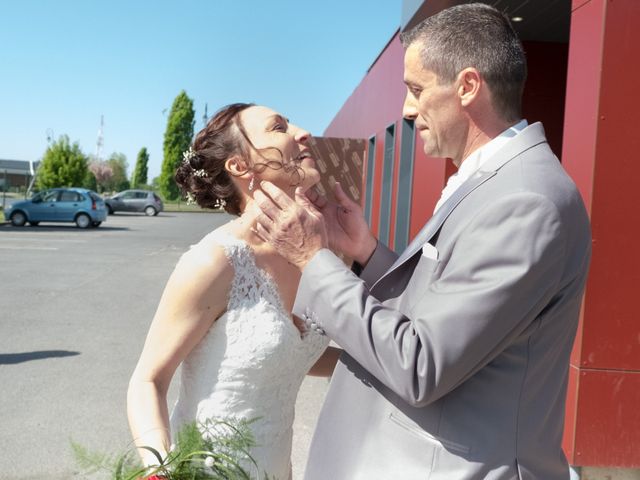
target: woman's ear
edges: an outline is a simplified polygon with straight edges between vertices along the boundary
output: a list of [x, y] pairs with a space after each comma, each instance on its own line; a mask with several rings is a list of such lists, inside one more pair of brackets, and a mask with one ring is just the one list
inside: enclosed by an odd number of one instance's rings
[[234, 155], [225, 161], [225, 168], [232, 176], [236, 177], [240, 177], [246, 175], [250, 171], [246, 161], [237, 155]]
[[478, 97], [483, 81], [479, 72], [474, 68], [466, 68], [460, 72], [458, 76], [459, 83], [458, 84], [458, 93], [462, 106], [468, 106]]

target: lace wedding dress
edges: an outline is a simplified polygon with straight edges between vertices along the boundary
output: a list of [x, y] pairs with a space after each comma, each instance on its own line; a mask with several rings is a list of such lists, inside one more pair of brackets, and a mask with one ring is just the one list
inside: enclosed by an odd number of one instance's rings
[[279, 480], [291, 479], [291, 448], [295, 401], [300, 386], [307, 372], [329, 343], [326, 338], [312, 331], [301, 334], [283, 305], [277, 288], [271, 276], [256, 265], [254, 254], [248, 244], [219, 229], [207, 236], [185, 254], [197, 258], [209, 255], [215, 245], [222, 246], [235, 273], [228, 301], [227, 311], [215, 321], [209, 331], [182, 363], [179, 396], [171, 416], [171, 428], [174, 433], [184, 424], [196, 420], [200, 422], [210, 418], [257, 420], [250, 424], [257, 446], [250, 451], [259, 468], [249, 473], [261, 480], [266, 474]]

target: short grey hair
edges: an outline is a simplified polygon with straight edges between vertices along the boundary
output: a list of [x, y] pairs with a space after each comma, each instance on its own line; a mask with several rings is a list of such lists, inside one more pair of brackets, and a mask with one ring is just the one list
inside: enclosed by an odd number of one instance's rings
[[497, 112], [507, 121], [514, 121], [521, 118], [522, 93], [527, 74], [526, 59], [522, 45], [512, 25], [506, 16], [493, 7], [482, 3], [470, 3], [448, 8], [424, 20], [414, 28], [399, 35], [405, 48], [418, 43], [421, 47], [421, 56], [423, 67], [434, 72], [438, 77], [440, 83], [452, 83], [463, 69], [471, 67], [477, 69], [488, 86]]

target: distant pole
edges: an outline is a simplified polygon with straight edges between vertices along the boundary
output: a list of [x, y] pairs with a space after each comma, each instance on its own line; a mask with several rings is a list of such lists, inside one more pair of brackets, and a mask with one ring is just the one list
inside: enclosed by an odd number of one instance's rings
[[25, 199], [29, 196], [32, 190], [34, 185], [37, 178], [37, 172], [41, 162], [38, 162], [36, 167], [34, 169], [34, 162], [30, 162], [30, 168], [32, 172], [32, 176], [26, 192], [25, 193]]
[[6, 169], [4, 170], [3, 187], [3, 196], [2, 205], [4, 211], [6, 200], [6, 187], [7, 177], [8, 173]]
[[100, 162], [100, 160], [102, 153], [104, 137], [103, 134], [104, 121], [104, 117], [105, 116], [101, 115], [100, 127], [99, 127], [96, 145], [96, 162]]
[[208, 122], [208, 110], [207, 112], [208, 105], [209, 104], [205, 103], [205, 108], [204, 110], [203, 121], [205, 128]]

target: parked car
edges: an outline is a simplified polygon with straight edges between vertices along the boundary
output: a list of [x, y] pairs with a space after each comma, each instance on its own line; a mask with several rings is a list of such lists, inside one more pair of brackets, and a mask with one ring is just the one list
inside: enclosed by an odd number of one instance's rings
[[125, 190], [105, 199], [105, 201], [109, 214], [119, 211], [132, 212], [143, 212], [148, 216], [154, 216], [163, 210], [163, 203], [160, 197], [152, 191], [142, 190]]
[[36, 226], [41, 222], [75, 222], [78, 228], [98, 227], [107, 218], [107, 209], [103, 200], [95, 191], [79, 188], [54, 188], [36, 194], [29, 200], [15, 202], [4, 210], [5, 219], [10, 221], [15, 226], [24, 226], [28, 221], [29, 225]]

